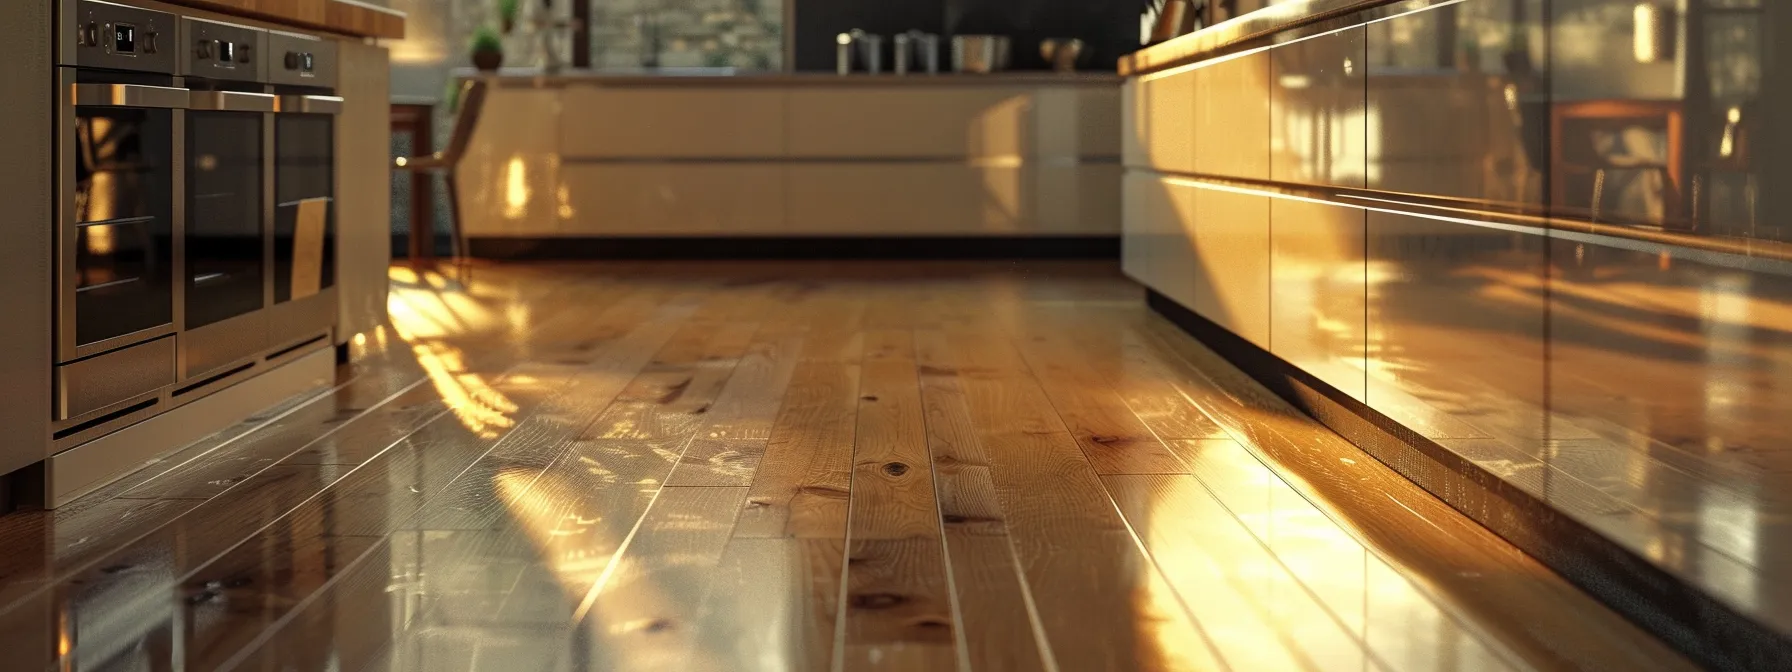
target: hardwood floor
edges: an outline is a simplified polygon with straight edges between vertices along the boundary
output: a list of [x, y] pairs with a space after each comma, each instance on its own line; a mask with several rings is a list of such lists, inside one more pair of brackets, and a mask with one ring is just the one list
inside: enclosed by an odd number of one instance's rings
[[393, 269], [392, 326], [363, 338], [333, 391], [289, 403], [184, 450], [63, 509], [0, 517], [0, 644], [9, 670], [1272, 670], [1691, 669], [1677, 654], [1292, 408], [1144, 308], [1141, 290], [1105, 264], [718, 263], [495, 266], [453, 277]]

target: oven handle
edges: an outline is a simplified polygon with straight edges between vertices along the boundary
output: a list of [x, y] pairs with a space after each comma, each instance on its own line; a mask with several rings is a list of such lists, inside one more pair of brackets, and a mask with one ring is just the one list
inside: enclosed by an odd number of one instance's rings
[[80, 107], [119, 107], [182, 109], [189, 107], [190, 93], [189, 89], [129, 84], [112, 84], [81, 83], [72, 85], [73, 104]]
[[277, 106], [276, 97], [270, 94], [224, 91], [191, 91], [190, 108], [195, 110], [245, 112], [274, 112]]
[[276, 111], [286, 113], [302, 113], [336, 115], [341, 114], [345, 99], [335, 96], [311, 95], [284, 95], [279, 97], [278, 106]]

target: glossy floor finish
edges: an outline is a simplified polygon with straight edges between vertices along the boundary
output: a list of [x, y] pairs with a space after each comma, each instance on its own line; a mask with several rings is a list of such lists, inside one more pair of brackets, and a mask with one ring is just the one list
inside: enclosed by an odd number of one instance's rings
[[205, 441], [61, 510], [0, 517], [0, 645], [6, 669], [153, 670], [851, 670], [1277, 670], [1688, 669], [1680, 657], [1500, 540], [1300, 414], [1143, 307], [1141, 289], [1107, 265], [736, 264], [480, 267], [457, 277], [395, 269], [391, 327], [371, 334], [333, 392], [293, 403]]

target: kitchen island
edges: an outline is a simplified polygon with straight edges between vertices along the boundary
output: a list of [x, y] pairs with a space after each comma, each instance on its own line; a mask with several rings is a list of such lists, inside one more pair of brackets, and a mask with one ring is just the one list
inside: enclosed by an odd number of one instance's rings
[[[1783, 590], [1792, 562], [1791, 507], [1783, 495], [1792, 473], [1792, 432], [1783, 417], [1792, 400], [1791, 238], [1785, 182], [1789, 69], [1770, 56], [1792, 39], [1792, 7], [1767, 2], [1736, 11], [1612, 0], [1534, 3], [1499, 0], [1446, 1], [1294, 0], [1154, 46], [1125, 58], [1125, 271], [1148, 288], [1152, 306], [1379, 459], [1707, 665], [1727, 670], [1792, 667], [1792, 601]], [[1760, 25], [1746, 43], [1702, 35], [1720, 25]]]
[[517, 70], [488, 75], [462, 72], [488, 86], [489, 96], [458, 173], [459, 211], [475, 257], [797, 255], [881, 250], [904, 255], [1033, 254], [1085, 256], [1114, 253], [1119, 231], [1119, 79], [1111, 75], [1016, 73], [989, 75], [916, 75], [585, 73], [549, 75]]
[[0, 195], [8, 205], [0, 235], [0, 274], [9, 322], [0, 333], [0, 428], [0, 507], [56, 507], [198, 439], [293, 397], [332, 386], [338, 355], [355, 336], [384, 325], [389, 252], [388, 57], [371, 38], [403, 35], [403, 15], [348, 0], [121, 2], [5, 2], [0, 19], [22, 37], [0, 45], [7, 66], [0, 80], [0, 121], [13, 153], [0, 173]]

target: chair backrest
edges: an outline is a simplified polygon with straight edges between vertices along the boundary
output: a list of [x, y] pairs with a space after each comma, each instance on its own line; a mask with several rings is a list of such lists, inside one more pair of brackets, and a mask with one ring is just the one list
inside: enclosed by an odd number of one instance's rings
[[443, 160], [450, 165], [457, 163], [469, 144], [471, 136], [475, 129], [482, 111], [488, 83], [481, 79], [467, 79], [462, 85], [454, 127], [442, 156]]

